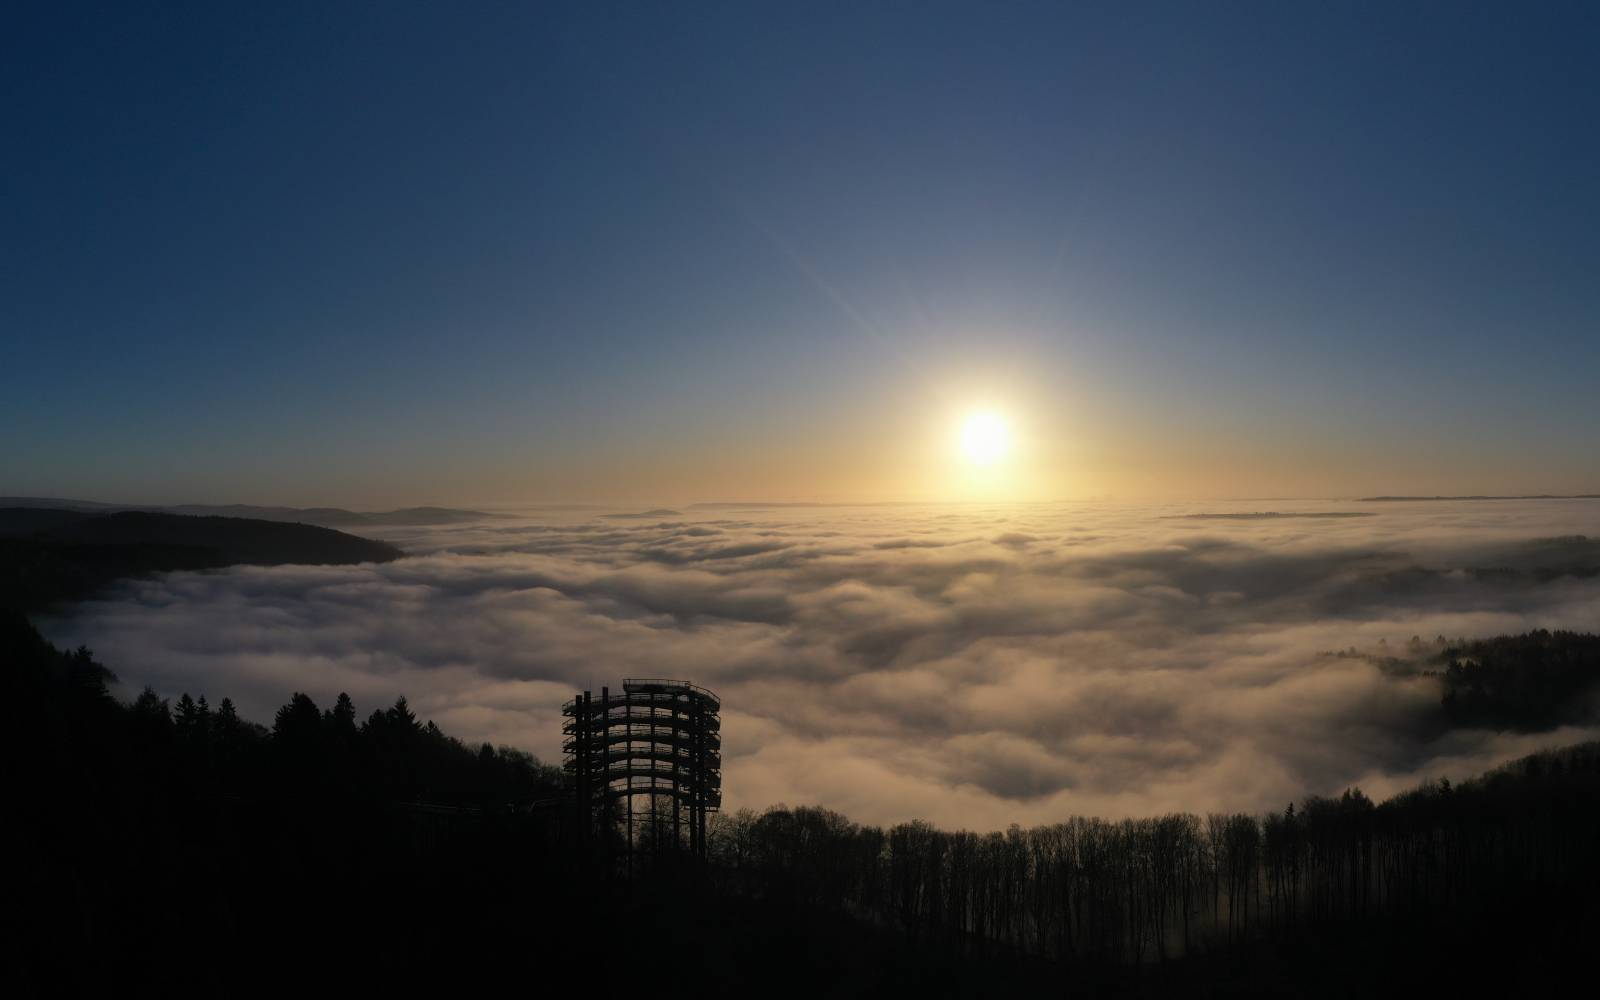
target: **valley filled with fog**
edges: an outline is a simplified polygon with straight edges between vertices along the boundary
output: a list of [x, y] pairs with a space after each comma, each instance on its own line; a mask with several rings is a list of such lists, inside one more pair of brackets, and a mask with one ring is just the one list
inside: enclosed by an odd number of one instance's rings
[[106, 596], [39, 621], [58, 646], [89, 645], [131, 694], [147, 683], [163, 695], [232, 696], [242, 715], [265, 723], [294, 690], [325, 706], [346, 690], [363, 714], [405, 695], [416, 712], [461, 739], [511, 745], [560, 761], [560, 704], [578, 691], [641, 676], [691, 679], [723, 696], [725, 807], [818, 803], [875, 824], [921, 817], [942, 826], [987, 829], [1082, 816], [1279, 808], [1308, 793], [1335, 793], [1354, 783], [1377, 798], [1429, 777], [1462, 777], [1537, 748], [1600, 736], [1595, 726], [1517, 733], [1449, 726], [1439, 707], [1435, 637], [1480, 638], [1535, 628], [1595, 630], [1600, 609], [1600, 500], [1368, 502], [1347, 500], [1149, 505], [698, 506], [516, 510], [472, 524], [354, 529], [403, 547], [409, 557], [385, 565], [256, 567], [177, 573], [123, 583]]

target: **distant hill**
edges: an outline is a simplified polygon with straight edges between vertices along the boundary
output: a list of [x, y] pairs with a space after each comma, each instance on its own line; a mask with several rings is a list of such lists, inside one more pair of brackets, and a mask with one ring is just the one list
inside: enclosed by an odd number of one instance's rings
[[313, 524], [325, 526], [347, 526], [369, 523], [367, 516], [350, 510], [327, 507], [309, 508], [273, 507], [237, 504], [229, 505], [200, 505], [189, 504], [162, 508], [138, 508], [152, 512], [205, 517], [245, 518], [278, 522]]
[[1479, 501], [1510, 500], [1555, 500], [1600, 499], [1600, 494], [1586, 494], [1564, 495], [1540, 494], [1536, 495], [1468, 495], [1434, 496], [1389, 495], [1359, 498], [1364, 502], [1406, 502], [1429, 501]]
[[84, 519], [86, 515], [84, 511], [43, 508], [0, 508], [0, 538], [31, 535], [50, 531]]
[[1341, 511], [1323, 512], [1285, 512], [1265, 511], [1263, 512], [1206, 512], [1178, 515], [1165, 515], [1160, 519], [1211, 520], [1239, 520], [1243, 521], [1289, 519], [1339, 519], [1360, 518], [1377, 516], [1370, 512], [1345, 512]]
[[753, 510], [799, 508], [874, 508], [921, 507], [930, 505], [925, 501], [893, 500], [873, 501], [731, 501], [699, 502], [688, 505], [689, 509], [724, 510]]
[[360, 514], [368, 523], [391, 525], [427, 525], [457, 523], [489, 519], [501, 516], [484, 512], [431, 506], [421, 506], [385, 512], [371, 512]]
[[393, 561], [404, 553], [384, 542], [358, 537], [325, 527], [269, 520], [135, 511], [104, 512], [20, 507], [0, 509], [0, 606], [32, 611], [92, 596], [117, 580], [164, 571], [214, 569], [232, 565], [343, 564]]
[[132, 511], [200, 516], [216, 516], [331, 526], [391, 525], [436, 525], [493, 519], [498, 516], [487, 512], [431, 506], [415, 507], [383, 512], [360, 512], [334, 507], [299, 508], [278, 506], [185, 504], [168, 506], [111, 504], [93, 501], [35, 497], [0, 497], [0, 508], [54, 509], [59, 511], [102, 512]]

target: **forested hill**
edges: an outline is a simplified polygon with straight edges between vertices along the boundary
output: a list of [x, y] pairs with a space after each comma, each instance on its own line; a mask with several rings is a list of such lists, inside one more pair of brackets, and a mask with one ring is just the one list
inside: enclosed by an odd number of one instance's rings
[[171, 705], [148, 689], [129, 705], [116, 701], [89, 650], [57, 651], [20, 616], [0, 610], [0, 698], [24, 709], [3, 731], [17, 768], [7, 794], [16, 807], [7, 972], [27, 996], [155, 989], [192, 992], [259, 970], [362, 992], [477, 992], [472, 981], [592, 969], [598, 996], [656, 976], [659, 996], [774, 992], [826, 996], [1078, 995], [1149, 996], [1549, 995], [1589, 970], [1590, 945], [1600, 931], [1600, 744], [1539, 754], [1461, 784], [1431, 783], [1379, 804], [1353, 789], [1334, 799], [1311, 795], [1279, 812], [1164, 816], [1112, 821], [1083, 817], [983, 834], [908, 822], [884, 829], [810, 806], [717, 815], [704, 864], [643, 838], [633, 858], [615, 825], [603, 836], [577, 838], [574, 810], [561, 806], [562, 773], [512, 749], [465, 745], [415, 716], [403, 699], [365, 718], [344, 695], [326, 709], [295, 693], [266, 728], [239, 717], [228, 700], [183, 696]]
[[1459, 642], [1446, 648], [1438, 657], [1444, 666], [1441, 676], [1444, 709], [1452, 724], [1536, 732], [1565, 724], [1589, 724], [1600, 714], [1600, 635], [1567, 631], [1534, 630], [1527, 633]]
[[28, 612], [92, 596], [114, 581], [161, 571], [214, 569], [231, 565], [342, 564], [389, 561], [402, 557], [402, 551], [389, 544], [318, 526], [253, 519], [143, 512], [98, 513], [34, 508], [0, 508], [0, 606]]

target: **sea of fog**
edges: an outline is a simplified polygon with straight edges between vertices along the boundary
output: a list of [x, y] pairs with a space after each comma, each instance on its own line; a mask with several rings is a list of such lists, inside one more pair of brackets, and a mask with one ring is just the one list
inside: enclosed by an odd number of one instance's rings
[[465, 740], [510, 744], [559, 761], [561, 703], [578, 691], [641, 676], [688, 678], [723, 696], [726, 806], [821, 804], [873, 823], [921, 817], [947, 827], [992, 828], [1091, 814], [1114, 817], [1171, 811], [1258, 810], [1357, 784], [1377, 798], [1428, 777], [1461, 777], [1540, 746], [1596, 737], [1590, 728], [1524, 735], [1443, 727], [1434, 679], [1359, 653], [1404, 655], [1411, 636], [1480, 637], [1538, 627], [1600, 629], [1600, 576], [1586, 575], [1600, 530], [1600, 501], [1264, 502], [1164, 506], [1103, 504], [529, 509], [471, 525], [372, 531], [412, 554], [386, 566], [252, 568], [174, 574], [139, 582], [40, 624], [57, 645], [88, 644], [129, 689], [232, 697], [243, 715], [264, 722], [298, 689], [325, 705], [347, 690], [363, 715], [404, 693], [418, 713]]

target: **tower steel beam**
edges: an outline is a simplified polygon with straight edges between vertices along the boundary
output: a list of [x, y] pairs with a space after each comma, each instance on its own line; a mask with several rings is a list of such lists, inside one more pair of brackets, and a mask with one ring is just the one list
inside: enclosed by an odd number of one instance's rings
[[[593, 844], [597, 838], [609, 850], [620, 835], [626, 844], [628, 870], [632, 872], [635, 847], [634, 796], [648, 795], [652, 850], [687, 850], [698, 859], [707, 852], [707, 814], [721, 807], [720, 699], [711, 691], [685, 681], [659, 678], [625, 679], [621, 695], [613, 696], [605, 686], [597, 703], [586, 690], [563, 706], [566, 768], [571, 776], [581, 843]], [[660, 797], [671, 797], [670, 843], [664, 843], [668, 824], [660, 809]], [[627, 818], [621, 830], [599, 828], [616, 826], [619, 805]]]

